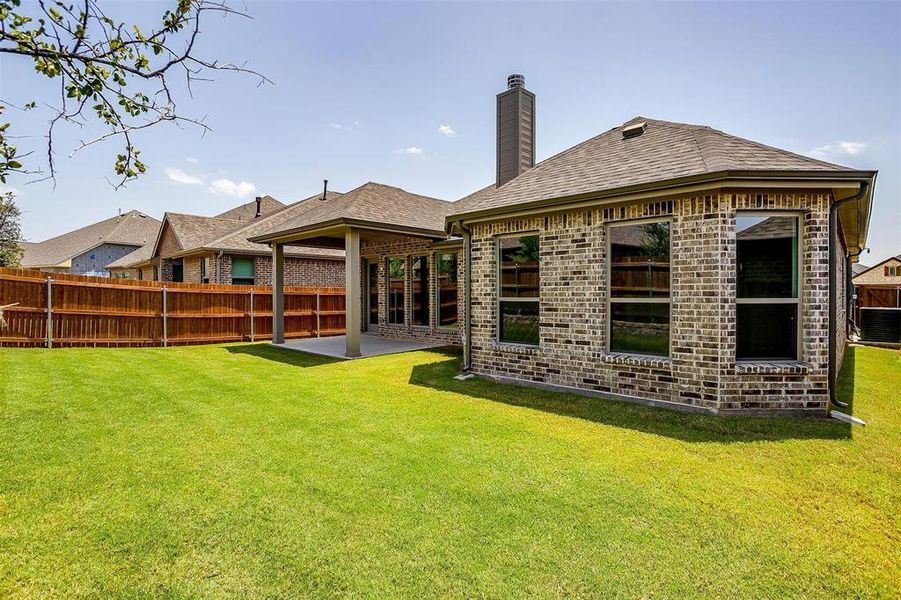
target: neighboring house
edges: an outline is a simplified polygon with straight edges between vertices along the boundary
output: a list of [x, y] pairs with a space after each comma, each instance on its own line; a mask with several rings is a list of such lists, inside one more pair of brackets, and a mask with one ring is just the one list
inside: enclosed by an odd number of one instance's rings
[[31, 243], [24, 247], [25, 251], [21, 264], [24, 268], [37, 269], [50, 272], [103, 276], [109, 276], [108, 265], [120, 258], [131, 253], [154, 239], [160, 226], [160, 221], [140, 212], [134, 210], [120, 215], [38, 243]]
[[854, 275], [853, 281], [855, 302], [854, 307], [855, 322], [861, 330], [861, 339], [869, 341], [901, 343], [901, 254], [888, 258], [874, 266]]
[[[362, 329], [384, 336], [463, 343], [465, 370], [503, 381], [590, 392], [657, 405], [721, 413], [792, 413], [826, 415], [846, 342], [849, 268], [864, 246], [876, 172], [851, 169], [752, 142], [706, 127], [637, 117], [534, 165], [535, 99], [519, 76], [510, 76], [507, 89], [497, 96], [497, 178], [495, 184], [451, 204], [372, 182], [249, 239], [273, 246], [276, 287], [273, 328], [277, 342], [282, 339], [283, 302], [278, 293], [286, 244], [346, 249], [347, 356], [359, 355]], [[449, 310], [456, 306], [457, 325], [452, 327]]]
[[[271, 252], [267, 246], [249, 242], [247, 238], [263, 223], [277, 223], [323, 201], [321, 194], [287, 206], [267, 195], [213, 217], [172, 213], [166, 213], [155, 241], [110, 265], [116, 275], [130, 278], [199, 283], [266, 285], [271, 284]], [[344, 285], [343, 251], [293, 247], [288, 250], [288, 285], [333, 287]], [[329, 191], [326, 201], [341, 195]]]

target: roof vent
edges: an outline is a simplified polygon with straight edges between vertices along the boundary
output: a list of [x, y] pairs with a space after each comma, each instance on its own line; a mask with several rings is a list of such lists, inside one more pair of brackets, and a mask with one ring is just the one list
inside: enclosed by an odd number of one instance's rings
[[641, 135], [645, 131], [647, 126], [645, 122], [634, 123], [634, 124], [623, 127], [622, 131], [622, 135], [623, 139], [627, 139], [636, 137]]
[[525, 87], [525, 82], [524, 75], [520, 74], [512, 74], [508, 76], [507, 81], [508, 89], [512, 89], [518, 87]]

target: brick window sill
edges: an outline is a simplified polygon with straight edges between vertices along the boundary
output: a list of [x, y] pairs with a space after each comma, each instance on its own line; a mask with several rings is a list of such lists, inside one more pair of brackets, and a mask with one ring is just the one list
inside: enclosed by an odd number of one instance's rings
[[639, 354], [621, 353], [607, 353], [601, 357], [601, 362], [608, 364], [634, 366], [665, 370], [671, 370], [672, 366], [672, 359], [668, 357], [651, 356]]
[[805, 363], [797, 361], [737, 361], [735, 369], [736, 373], [741, 374], [771, 374], [794, 375], [803, 375], [807, 374], [810, 366]]
[[535, 346], [523, 344], [504, 343], [496, 341], [492, 343], [491, 349], [494, 351], [518, 354], [533, 355], [537, 355], [540, 349], [539, 346]]

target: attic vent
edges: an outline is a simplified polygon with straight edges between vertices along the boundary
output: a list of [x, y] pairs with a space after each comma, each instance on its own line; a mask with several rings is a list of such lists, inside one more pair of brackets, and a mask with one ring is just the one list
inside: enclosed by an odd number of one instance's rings
[[647, 126], [645, 122], [640, 122], [627, 126], [623, 128], [622, 133], [623, 139], [627, 139], [639, 136], [644, 132]]

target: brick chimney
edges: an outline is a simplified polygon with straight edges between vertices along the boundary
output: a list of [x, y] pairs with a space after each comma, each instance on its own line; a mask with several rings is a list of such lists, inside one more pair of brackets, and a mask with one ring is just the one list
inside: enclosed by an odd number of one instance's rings
[[499, 187], [534, 166], [535, 130], [535, 95], [525, 88], [523, 75], [513, 74], [507, 77], [507, 90], [497, 95], [497, 169], [496, 186]]

